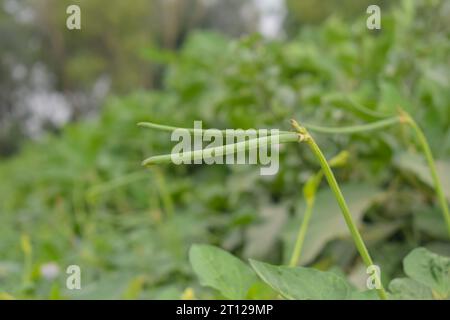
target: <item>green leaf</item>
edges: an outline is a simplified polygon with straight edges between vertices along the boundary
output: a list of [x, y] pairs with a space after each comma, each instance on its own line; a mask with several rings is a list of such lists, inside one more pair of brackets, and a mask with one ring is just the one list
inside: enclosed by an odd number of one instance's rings
[[450, 258], [437, 255], [424, 248], [417, 248], [412, 251], [403, 261], [405, 273], [411, 278], [433, 290], [433, 294], [438, 298], [448, 298], [450, 295]]
[[348, 284], [346, 280], [342, 278], [333, 272], [325, 272], [310, 268], [300, 267], [296, 267], [276, 266], [254, 260], [250, 260], [251, 265], [261, 279], [268, 284], [275, 290], [288, 299], [295, 299], [306, 300], [311, 299], [316, 300], [362, 299], [375, 298], [374, 294], [366, 292], [360, 293], [355, 290]]
[[412, 279], [408, 278], [398, 278], [391, 281], [389, 285], [389, 291], [391, 292], [390, 297], [391, 299], [404, 300], [426, 300], [433, 299], [432, 293], [430, 289], [426, 286]]
[[323, 175], [322, 171], [319, 171], [319, 172], [309, 178], [305, 184], [303, 188], [303, 195], [307, 203], [311, 203], [312, 204], [315, 198], [316, 193], [319, 186], [322, 180]]
[[189, 255], [190, 262], [202, 285], [211, 287], [217, 290], [224, 296], [229, 299], [245, 299], [250, 288], [257, 280], [256, 276], [246, 264], [231, 254], [219, 248], [208, 245], [193, 245], [190, 250]]

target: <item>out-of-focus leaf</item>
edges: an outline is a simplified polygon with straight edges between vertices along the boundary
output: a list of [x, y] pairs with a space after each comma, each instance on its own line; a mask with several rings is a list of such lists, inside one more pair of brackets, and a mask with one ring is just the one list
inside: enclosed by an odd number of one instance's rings
[[450, 295], [450, 258], [438, 255], [429, 251], [424, 248], [416, 248], [404, 259], [404, 271], [409, 277], [426, 286], [433, 290], [433, 295], [435, 295], [439, 298], [448, 298]]
[[229, 299], [243, 299], [247, 296], [250, 286], [257, 281], [255, 275], [249, 267], [243, 262], [229, 253], [219, 248], [208, 245], [193, 245], [190, 250], [189, 255], [190, 262], [202, 285], [208, 286], [218, 290], [224, 296]]
[[349, 300], [379, 300], [379, 298], [376, 290], [372, 290], [360, 291], [353, 290], [350, 295]]

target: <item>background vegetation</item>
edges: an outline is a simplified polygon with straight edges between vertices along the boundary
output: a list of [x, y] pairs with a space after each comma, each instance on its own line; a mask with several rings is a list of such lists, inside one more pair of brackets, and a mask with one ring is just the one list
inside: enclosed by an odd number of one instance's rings
[[[382, 3], [382, 30], [367, 31], [365, 8], [353, 12], [335, 10], [336, 1], [327, 1], [319, 6], [313, 1], [288, 1], [284, 35], [270, 40], [256, 33], [251, 21], [239, 19], [239, 28], [214, 23], [214, 14], [220, 16], [221, 7], [202, 7], [202, 1], [170, 1], [173, 7], [162, 9], [163, 1], [133, 1], [133, 5], [120, 1], [79, 1], [84, 19], [81, 33], [64, 29], [66, 1], [4, 1], [0, 17], [1, 158], [0, 171], [0, 293], [2, 297], [30, 298], [219, 298], [216, 292], [200, 286], [188, 261], [188, 248], [196, 242], [220, 246], [245, 260], [249, 258], [287, 265], [305, 207], [301, 186], [319, 169], [311, 153], [296, 145], [285, 145], [280, 152], [280, 171], [276, 176], [261, 177], [257, 166], [161, 166], [150, 170], [140, 168], [141, 160], [150, 155], [166, 153], [173, 148], [167, 133], [142, 130], [135, 123], [145, 120], [190, 128], [195, 120], [202, 120], [206, 128], [277, 128], [288, 130], [290, 117], [310, 123], [333, 126], [357, 124], [375, 120], [358, 109], [358, 103], [376, 112], [394, 114], [398, 105], [408, 110], [423, 128], [439, 164], [439, 172], [448, 200], [450, 196], [450, 7], [448, 1], [399, 1], [389, 7]], [[450, 255], [450, 244], [425, 162], [412, 132], [401, 126], [377, 132], [339, 136], [314, 135], [329, 159], [345, 149], [351, 158], [335, 172], [376, 263], [381, 266], [383, 283], [403, 274], [402, 260], [412, 249], [422, 245], [439, 254]], [[333, 197], [324, 181], [320, 188], [300, 264], [346, 273], [354, 285], [363, 288], [367, 276]], [[20, 97], [36, 88], [32, 75], [41, 65], [49, 75], [46, 89], [63, 95], [71, 109], [67, 124], [50, 123], [38, 136], [29, 133], [30, 110]], [[65, 268], [73, 263], [81, 266], [83, 291], [65, 289]], [[34, 19], [16, 17], [13, 3], [31, 11]], [[106, 76], [109, 89], [102, 95], [92, 89]], [[244, 2], [230, 1], [228, 8], [237, 14]], [[25, 75], [12, 72], [10, 66], [25, 66]], [[350, 7], [356, 2], [346, 1]]]

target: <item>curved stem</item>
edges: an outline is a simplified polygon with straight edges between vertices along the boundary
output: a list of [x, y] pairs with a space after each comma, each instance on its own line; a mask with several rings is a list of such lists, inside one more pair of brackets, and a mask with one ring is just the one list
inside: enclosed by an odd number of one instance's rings
[[352, 105], [354, 109], [364, 114], [374, 118], [385, 118], [389, 117], [389, 115], [373, 110], [372, 110], [357, 102], [352, 98], [351, 97], [347, 97], [347, 99]]
[[430, 147], [426, 138], [423, 132], [419, 126], [413, 118], [409, 114], [402, 110], [402, 112], [405, 118], [405, 122], [409, 124], [416, 134], [427, 161], [431, 174], [437, 195], [439, 203], [442, 209], [445, 222], [450, 236], [450, 215], [446, 197], [445, 196], [437, 171], [436, 166]]
[[343, 127], [328, 127], [320, 126], [309, 124], [304, 124], [304, 127], [309, 130], [321, 133], [340, 134], [349, 134], [354, 133], [365, 132], [375, 130], [393, 125], [401, 122], [401, 117], [394, 117], [366, 124], [358, 125]]
[[[304, 140], [308, 145], [320, 163], [323, 172], [343, 214], [346, 223], [348, 227], [354, 242], [361, 257], [366, 266], [367, 267], [372, 266], [373, 262], [365, 245], [361, 235], [357, 228], [341, 190], [331, 169], [324, 155], [314, 140], [309, 134], [305, 128], [301, 127], [293, 120], [293, 125], [299, 133], [305, 136]], [[387, 295], [382, 285], [379, 289], [376, 289], [380, 299], [387, 299]]]
[[[312, 215], [316, 197], [317, 190], [322, 180], [323, 176], [323, 172], [321, 169], [319, 172], [309, 178], [305, 184], [303, 188], [303, 195], [306, 202], [306, 208], [304, 216], [299, 228], [296, 241], [293, 249], [289, 266], [294, 266], [298, 265], [302, 251], [306, 234]], [[347, 160], [349, 155], [347, 151], [343, 151], [328, 161], [330, 167], [336, 166], [340, 166], [345, 164]]]

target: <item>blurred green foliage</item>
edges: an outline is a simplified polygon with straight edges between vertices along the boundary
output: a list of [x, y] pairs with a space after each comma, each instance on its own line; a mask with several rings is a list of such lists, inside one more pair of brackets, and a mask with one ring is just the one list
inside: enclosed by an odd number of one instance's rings
[[[142, 58], [168, 65], [161, 90], [147, 91], [137, 90], [129, 95], [110, 97], [97, 119], [71, 124], [59, 135], [51, 135], [39, 142], [28, 143], [20, 154], [0, 163], [0, 291], [19, 298], [171, 298], [193, 297], [206, 298], [218, 297], [212, 291], [200, 287], [188, 262], [188, 249], [192, 243], [208, 243], [221, 246], [243, 258], [253, 258], [278, 264], [287, 263], [295, 237], [293, 230], [301, 221], [305, 207], [301, 187], [319, 167], [306, 148], [295, 145], [284, 146], [280, 152], [280, 173], [271, 177], [260, 177], [256, 166], [167, 166], [144, 171], [139, 164], [146, 156], [169, 152], [172, 146], [168, 133], [148, 131], [135, 126], [144, 120], [190, 128], [194, 120], [202, 120], [207, 128], [289, 128], [289, 119], [330, 126], [361, 123], [374, 119], [355, 108], [355, 101], [377, 112], [395, 113], [398, 105], [409, 111], [423, 128], [439, 161], [441, 180], [449, 182], [450, 163], [449, 6], [445, 1], [402, 1], [387, 15], [383, 16], [382, 31], [367, 31], [364, 14], [351, 23], [333, 16], [320, 26], [302, 28], [298, 36], [289, 41], [267, 41], [256, 34], [234, 41], [215, 33], [202, 32], [192, 33], [178, 54], [155, 49], [144, 50]], [[349, 163], [335, 171], [376, 263], [380, 265], [384, 282], [402, 274], [402, 259], [412, 248], [423, 245], [438, 253], [449, 255], [450, 248], [427, 172], [413, 134], [403, 126], [380, 132], [342, 136], [315, 136], [329, 159], [343, 149], [350, 152]], [[304, 262], [321, 270], [340, 269], [356, 284], [365, 284], [365, 272], [345, 228], [340, 228], [341, 218], [324, 181], [319, 191], [315, 216], [326, 221], [313, 227], [305, 240], [307, 255]], [[82, 271], [82, 291], [65, 290], [65, 267], [78, 264]], [[49, 263], [59, 268], [59, 274], [47, 274]], [[446, 195], [450, 198], [447, 182]]]

